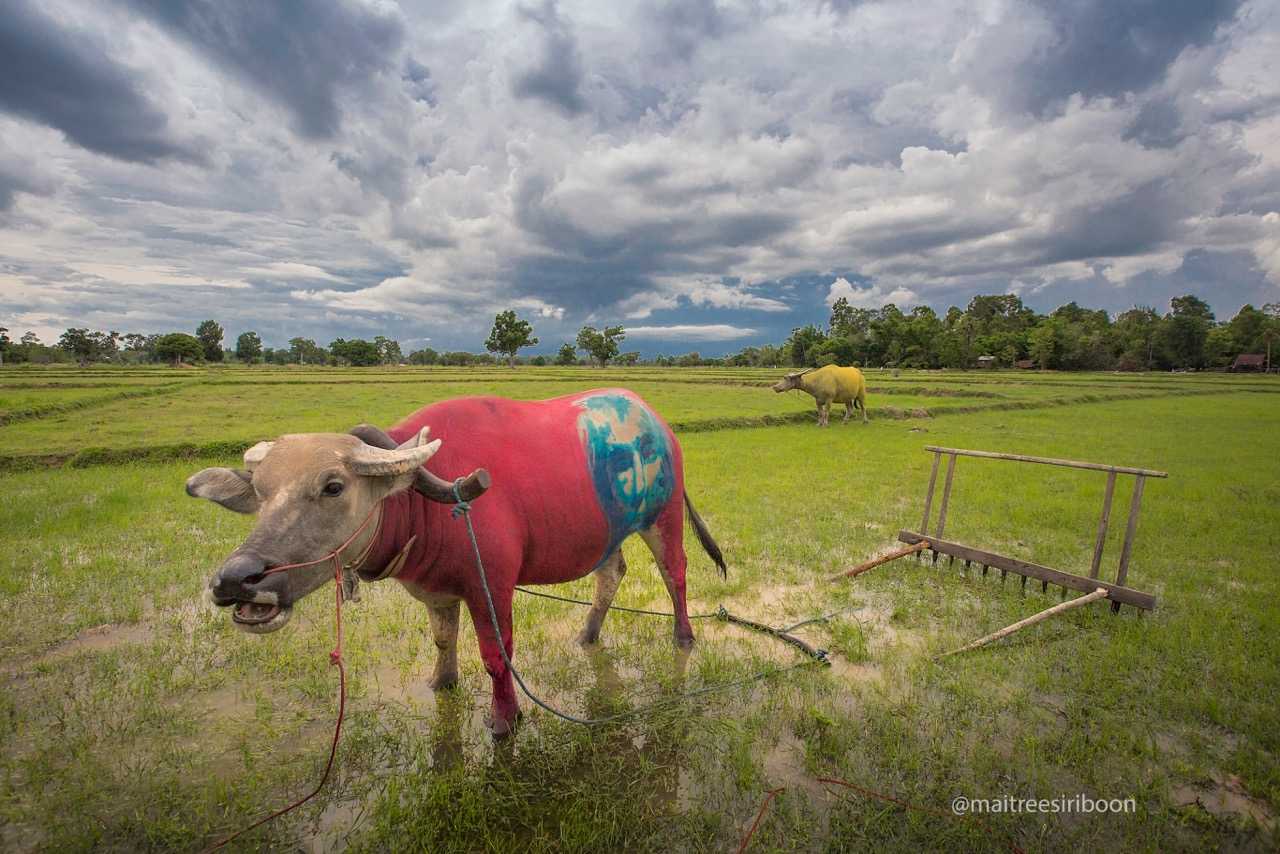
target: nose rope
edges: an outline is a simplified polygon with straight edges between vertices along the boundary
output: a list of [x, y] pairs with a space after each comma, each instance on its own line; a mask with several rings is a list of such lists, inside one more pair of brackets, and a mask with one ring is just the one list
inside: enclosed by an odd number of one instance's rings
[[368, 525], [380, 507], [379, 502], [351, 536], [333, 551], [316, 560], [272, 567], [264, 571], [264, 575], [315, 565], [332, 560], [334, 568], [335, 592], [335, 648], [329, 653], [330, 663], [339, 669], [339, 699], [338, 712], [328, 758], [321, 779], [312, 791], [305, 796], [222, 839], [204, 850], [204, 854], [220, 849], [244, 834], [297, 808], [314, 798], [324, 787], [335, 763], [337, 749], [345, 716], [346, 693], [346, 678], [343, 657], [342, 597], [343, 565], [341, 554]]
[[369, 524], [381, 507], [380, 501], [371, 510], [364, 520], [344, 542], [332, 551], [317, 559], [310, 561], [274, 566], [264, 570], [263, 575], [269, 575], [284, 571], [316, 565], [331, 560], [341, 564], [340, 553], [350, 545]]

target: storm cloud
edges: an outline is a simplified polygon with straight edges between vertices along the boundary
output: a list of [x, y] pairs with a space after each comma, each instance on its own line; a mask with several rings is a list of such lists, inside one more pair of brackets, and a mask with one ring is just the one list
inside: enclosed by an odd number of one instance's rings
[[326, 137], [335, 134], [342, 118], [338, 100], [341, 89], [361, 83], [389, 68], [405, 36], [402, 18], [394, 6], [353, 4], [326, 0], [298, 0], [286, 4], [253, 0], [129, 0], [129, 5], [192, 46], [200, 54], [292, 112], [298, 130], [303, 136]]
[[114, 158], [149, 163], [168, 157], [199, 159], [198, 149], [173, 138], [165, 112], [147, 96], [148, 76], [119, 62], [111, 54], [109, 41], [101, 35], [66, 24], [26, 0], [12, 0], [0, 16], [0, 111], [56, 128], [77, 145]]
[[753, 3], [734, 0], [605, 4], [573, 0], [400, 0], [309, 0], [283, 4], [230, 0], [56, 0], [38, 5], [22, 0], [0, 22], [0, 323], [49, 336], [72, 324], [146, 332], [189, 328], [217, 316], [232, 336], [252, 327], [273, 345], [299, 334], [319, 340], [388, 333], [411, 347], [478, 348], [495, 313], [513, 307], [532, 320], [547, 352], [585, 324], [629, 323], [643, 352], [724, 351], [783, 338], [792, 327], [823, 320], [838, 296], [862, 307], [963, 304], [975, 293], [1013, 291], [1042, 311], [1072, 299], [1116, 311], [1194, 291], [1228, 317], [1244, 302], [1280, 302], [1280, 81], [1272, 71], [1280, 43], [1280, 8], [1262, 0], [1116, 4], [1098, 0]]

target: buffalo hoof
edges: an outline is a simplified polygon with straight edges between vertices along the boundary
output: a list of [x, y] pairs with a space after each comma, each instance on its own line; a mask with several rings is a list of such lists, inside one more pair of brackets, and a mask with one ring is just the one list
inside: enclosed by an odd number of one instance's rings
[[584, 628], [577, 638], [578, 645], [585, 647], [591, 647], [597, 645], [599, 642], [600, 631], [592, 631], [588, 628]]
[[684, 635], [676, 634], [674, 637], [674, 644], [677, 649], [685, 651], [692, 649], [695, 639], [693, 634]]
[[523, 711], [517, 711], [515, 719], [510, 721], [502, 718], [496, 718], [491, 715], [485, 718], [485, 725], [494, 741], [503, 741], [514, 735], [523, 716]]
[[434, 676], [429, 684], [432, 690], [438, 692], [452, 689], [458, 686], [459, 677], [457, 671], [451, 672]]

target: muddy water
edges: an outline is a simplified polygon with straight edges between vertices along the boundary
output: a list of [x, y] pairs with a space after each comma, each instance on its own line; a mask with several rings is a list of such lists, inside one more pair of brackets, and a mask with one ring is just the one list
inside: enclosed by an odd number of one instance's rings
[[154, 629], [148, 623], [128, 624], [130, 625], [108, 624], [83, 630], [74, 637], [57, 644], [31, 662], [34, 667], [50, 664], [82, 652], [102, 652], [112, 650], [124, 645], [135, 645], [149, 642], [154, 637]]
[[1211, 771], [1209, 783], [1200, 786], [1186, 785], [1175, 787], [1172, 791], [1172, 800], [1175, 805], [1185, 807], [1197, 805], [1213, 816], [1225, 818], [1250, 818], [1266, 830], [1274, 830], [1277, 825], [1276, 817], [1264, 803], [1253, 798], [1246, 792], [1240, 779], [1234, 775], [1223, 775]]
[[[613, 613], [605, 622], [602, 645], [584, 649], [576, 643], [587, 609], [567, 607], [563, 613], [517, 629], [517, 663], [531, 689], [551, 705], [576, 715], [603, 718], [729, 678], [723, 668], [759, 670], [787, 666], [803, 660], [802, 653], [773, 637], [714, 619], [695, 621], [698, 643], [687, 653], [672, 648], [670, 620]], [[434, 661], [429, 653], [411, 664], [378, 663], [357, 674], [358, 690], [352, 708], [369, 710], [385, 703], [405, 708], [430, 728], [430, 765], [443, 768], [503, 761], [504, 749], [491, 746], [485, 722], [489, 703], [489, 684], [465, 631], [460, 640], [461, 691], [439, 696], [429, 687]], [[607, 740], [610, 752], [627, 766], [645, 770], [642, 797], [659, 809], [680, 812], [735, 796], [704, 769], [689, 767], [690, 748], [683, 727], [661, 731], [642, 725], [601, 728], [597, 738]], [[303, 832], [302, 848], [312, 852], [337, 851], [358, 836], [380, 793], [378, 786], [359, 797], [334, 800]], [[788, 730], [776, 733], [777, 741], [763, 746], [760, 769], [769, 787], [782, 786], [811, 802], [827, 801], [825, 790], [805, 768], [805, 744]], [[754, 601], [735, 605], [733, 613], [776, 626], [818, 615], [832, 607], [814, 596], [812, 585], [777, 585], [757, 590]], [[855, 713], [860, 701], [853, 684], [880, 683], [885, 677], [874, 651], [871, 660], [851, 663], [836, 656], [828, 673], [837, 690], [823, 702], [834, 703], [843, 713]], [[854, 605], [847, 616], [863, 623], [871, 651], [901, 641], [908, 634], [890, 624], [892, 609], [881, 603]], [[773, 682], [727, 693], [725, 714], [749, 713], [769, 698]], [[820, 621], [793, 631], [817, 648], [829, 644], [829, 628]], [[546, 717], [521, 696], [525, 728]], [[657, 599], [646, 607], [662, 608]]]

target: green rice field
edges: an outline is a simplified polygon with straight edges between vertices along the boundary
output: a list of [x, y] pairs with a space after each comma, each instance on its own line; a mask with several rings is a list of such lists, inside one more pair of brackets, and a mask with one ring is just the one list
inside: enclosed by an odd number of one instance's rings
[[[868, 371], [870, 422], [816, 427], [811, 398], [767, 388], [783, 372], [747, 369], [57, 369], [0, 370], [0, 537], [0, 851], [196, 851], [311, 790], [323, 769], [336, 711], [332, 595], [309, 597], [281, 632], [248, 636], [201, 598], [208, 578], [254, 522], [184, 494], [185, 477], [207, 465], [235, 465], [246, 446], [287, 432], [344, 431], [361, 421], [387, 426], [426, 403], [473, 393], [535, 399], [611, 385], [634, 389], [673, 425], [684, 449], [688, 491], [726, 555], [725, 580], [688, 535], [690, 612], [728, 611], [779, 628], [820, 616], [793, 634], [830, 652], [832, 662], [750, 679], [805, 660], [792, 646], [711, 617], [693, 623], [699, 639], [687, 657], [672, 648], [670, 620], [612, 612], [595, 651], [575, 644], [586, 608], [525, 595], [516, 599], [515, 662], [536, 692], [573, 714], [598, 716], [660, 704], [620, 722], [587, 728], [558, 721], [523, 698], [524, 720], [514, 738], [494, 743], [483, 725], [490, 689], [464, 608], [458, 689], [434, 695], [427, 685], [436, 653], [423, 607], [393, 582], [372, 583], [344, 613], [349, 700], [335, 774], [316, 800], [228, 846], [243, 851], [736, 851], [772, 791], [749, 851], [1130, 851], [1277, 850], [1280, 833], [1280, 380], [1265, 376]], [[918, 529], [932, 460], [925, 444], [1156, 468], [1170, 477], [1147, 480], [1127, 584], [1158, 597], [1153, 613], [1089, 604], [966, 655], [938, 655], [1062, 601], [1062, 590], [942, 560], [907, 558], [837, 583], [827, 577], [896, 546], [899, 529]], [[1095, 472], [960, 457], [950, 498], [947, 539], [1087, 576], [1106, 476]], [[1131, 812], [952, 812], [959, 797], [1133, 799]], [[666, 611], [671, 604], [648, 552], [638, 540], [626, 544], [627, 573], [615, 604]], [[1114, 578], [1133, 479], [1120, 477], [1100, 576]], [[589, 600], [594, 582], [586, 578], [547, 592]], [[737, 686], [681, 700], [680, 695], [729, 682]]]

